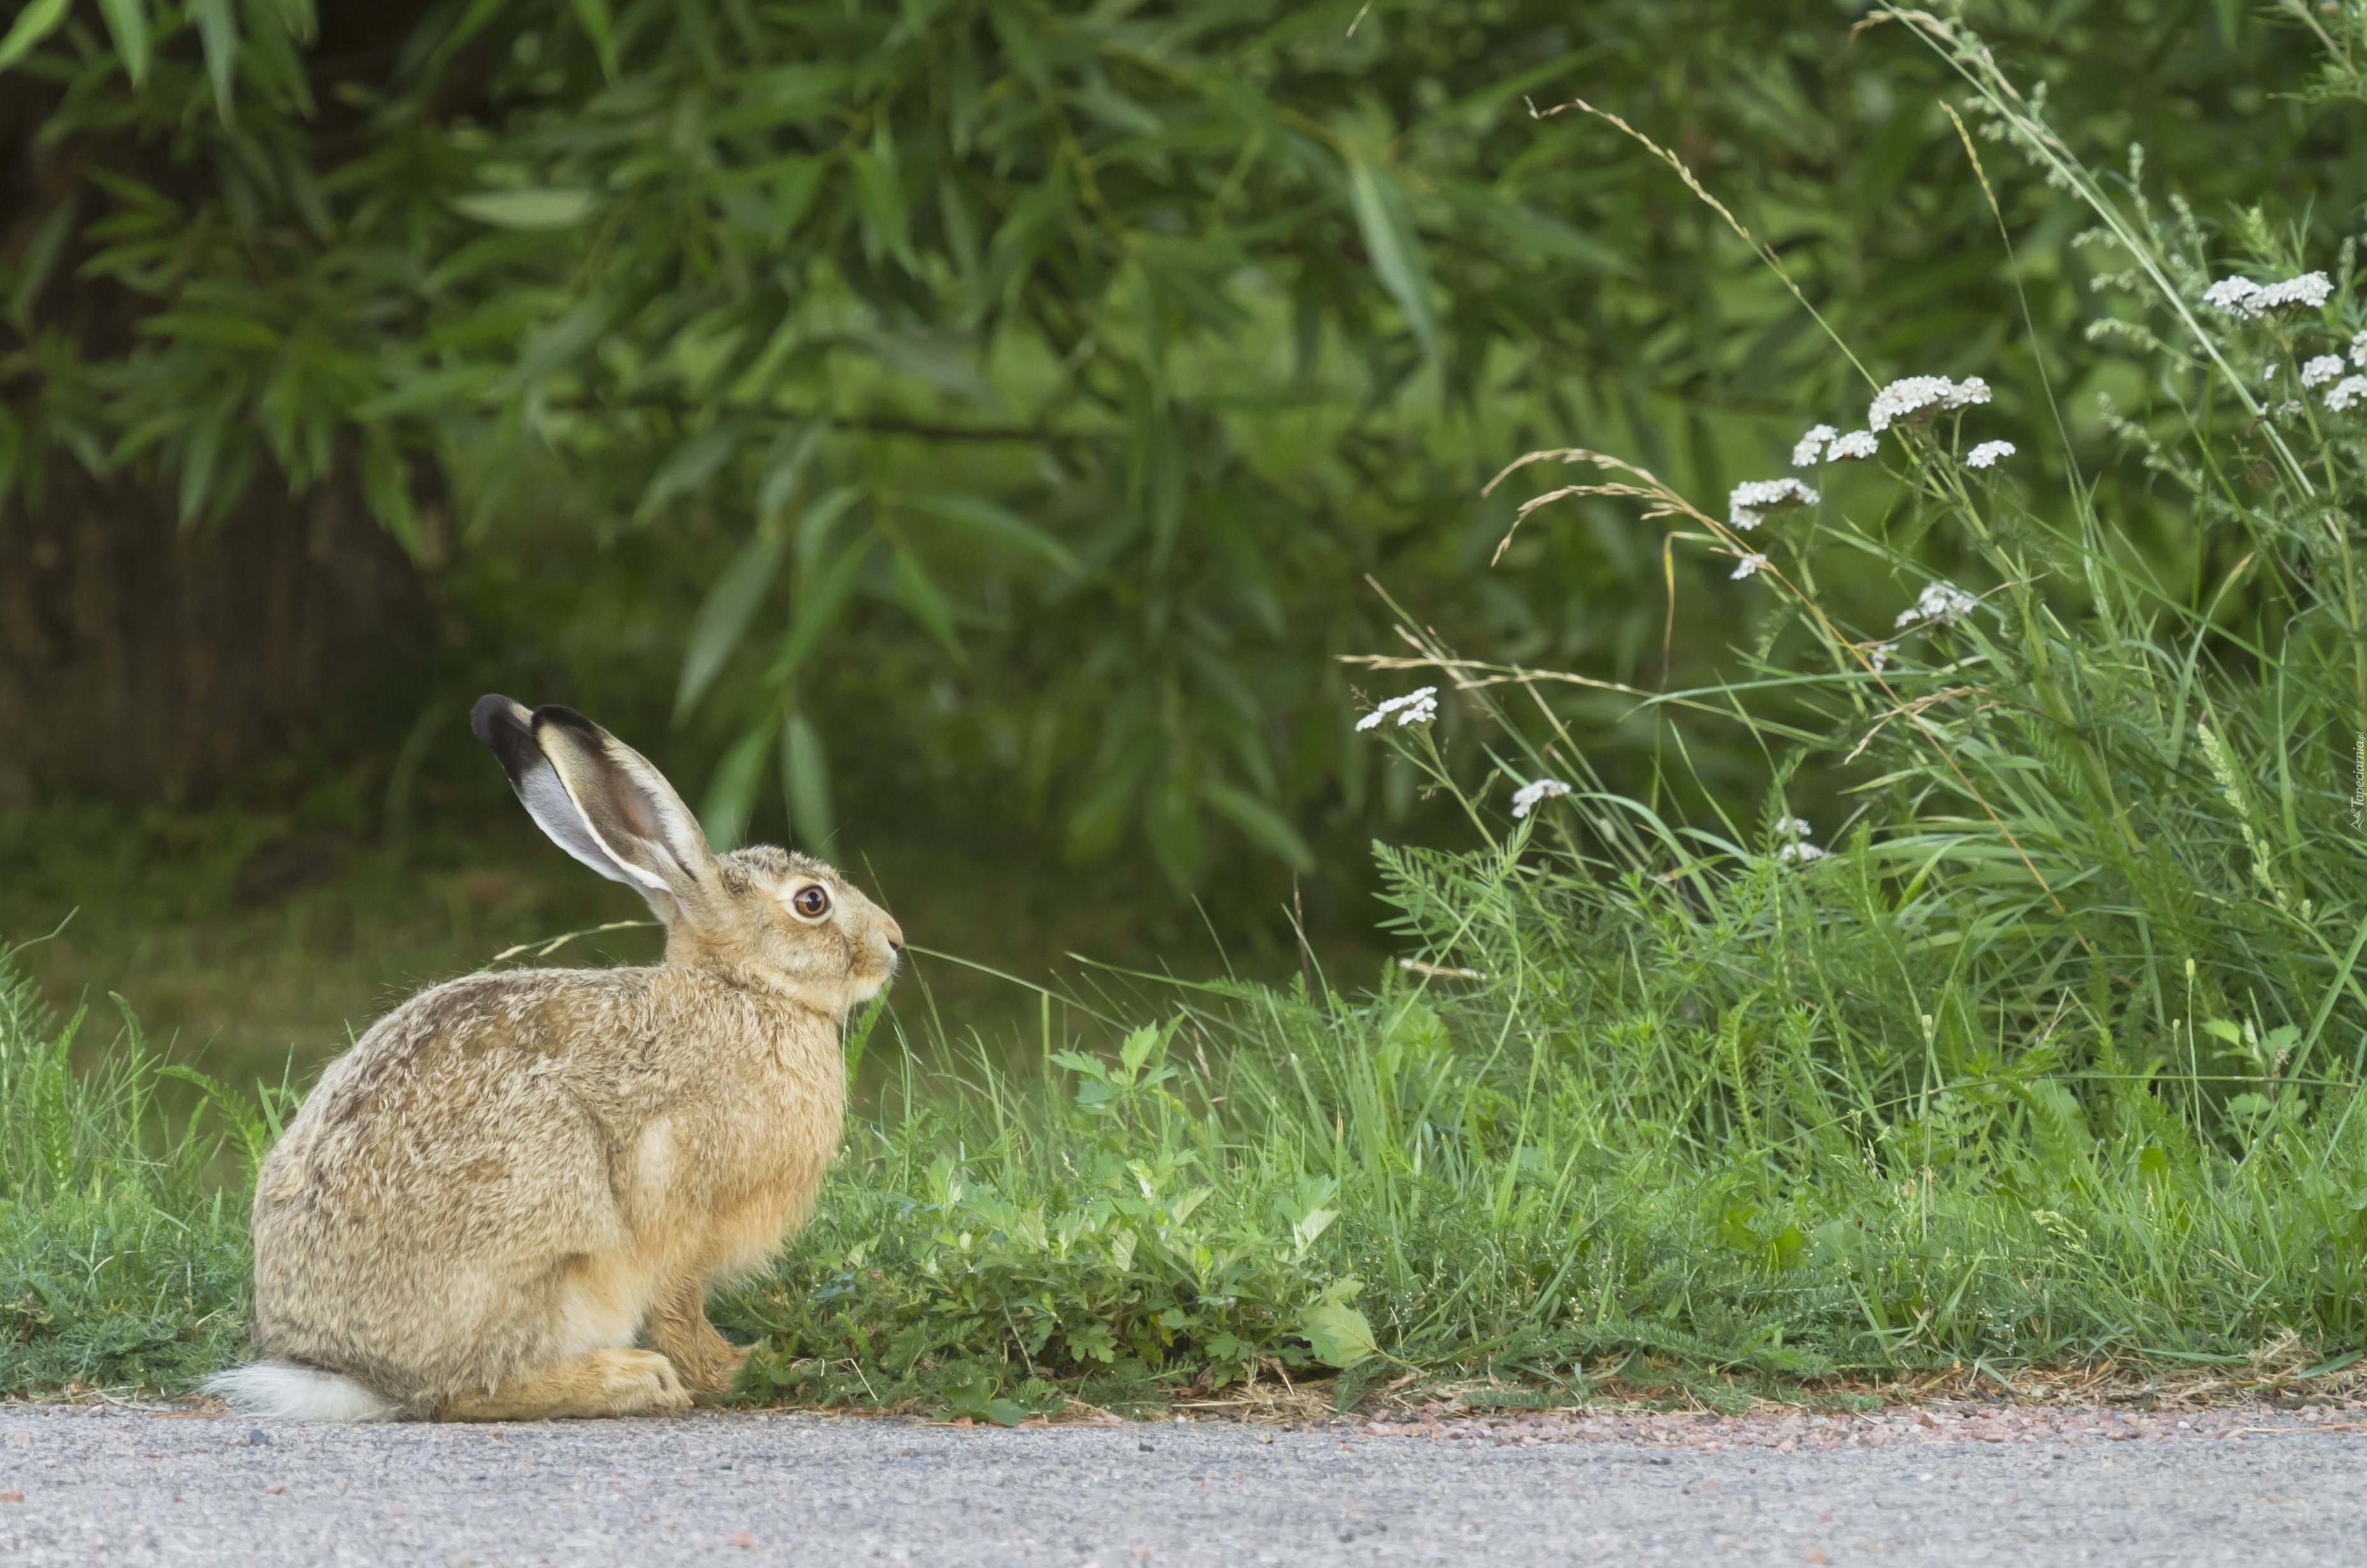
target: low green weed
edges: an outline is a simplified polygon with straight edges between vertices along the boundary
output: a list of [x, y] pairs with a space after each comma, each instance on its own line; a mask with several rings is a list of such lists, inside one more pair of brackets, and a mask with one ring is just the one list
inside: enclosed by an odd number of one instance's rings
[[[86, 1008], [62, 1022], [46, 1010], [9, 949], [0, 949], [0, 1391], [20, 1392], [73, 1387], [178, 1388], [227, 1361], [244, 1343], [250, 1260], [245, 1192], [236, 1175], [222, 1180], [222, 1135], [187, 1123], [169, 1127], [156, 1097], [162, 1069], [126, 1008], [119, 1045], [94, 1072], [75, 1074], [67, 1060], [79, 1029], [93, 1027]], [[223, 1099], [262, 1131], [256, 1103], [222, 1091]]]

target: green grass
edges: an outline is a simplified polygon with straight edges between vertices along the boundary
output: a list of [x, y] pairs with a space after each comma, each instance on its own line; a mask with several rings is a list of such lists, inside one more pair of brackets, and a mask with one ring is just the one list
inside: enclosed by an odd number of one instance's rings
[[105, 1026], [86, 1012], [62, 1023], [45, 1009], [9, 950], [0, 950], [0, 1388], [15, 1394], [78, 1385], [177, 1389], [233, 1358], [243, 1343], [250, 1262], [245, 1189], [237, 1179], [222, 1180], [224, 1134], [166, 1122], [158, 1103], [164, 1070], [125, 1011], [118, 1043], [95, 1071], [76, 1074], [67, 1062], [77, 1032]]
[[[1070, 1401], [1128, 1407], [1260, 1379], [1329, 1377], [1342, 1403], [1384, 1381], [1492, 1378], [1571, 1399], [1608, 1379], [1732, 1390], [2113, 1359], [2164, 1368], [2241, 1364], [2273, 1344], [2331, 1366], [2367, 1347], [2367, 834], [2352, 812], [2367, 725], [2367, 424], [2296, 373], [2367, 326], [2346, 252], [2327, 304], [2243, 322], [2199, 303], [2236, 266], [2268, 279], [2314, 267], [2255, 216], [2223, 241], [2081, 168], [2005, 82], [1961, 50], [1967, 87], [2002, 138], [2090, 201], [2122, 290], [2107, 308], [2146, 405], [2117, 413], [2131, 455], [2187, 517], [2133, 534], [2085, 488], [2033, 500], [2006, 468], [1969, 469], [1982, 411], [1902, 424], [1874, 465], [1824, 471], [1822, 505], [1776, 514], [1749, 536], [1651, 478], [1580, 457], [1578, 488], [1551, 502], [1670, 519], [1673, 548], [1770, 557], [1727, 683], [1664, 696], [1579, 689], [1550, 673], [1459, 662], [1426, 631], [1387, 667], [1451, 686], [1438, 721], [1373, 733], [1470, 824], [1463, 853], [1380, 849], [1396, 937], [1416, 960], [1376, 984], [1128, 982], [1097, 996], [1043, 997], [1025, 1034], [950, 1028], [914, 981], [850, 1037], [866, 1084], [815, 1221], [767, 1278], [722, 1299], [718, 1320], [753, 1342], [749, 1398], [920, 1407], [1008, 1421]], [[160, 1072], [132, 1030], [96, 1070], [68, 1074], [64, 1030], [12, 973], [0, 1019], [2, 1386], [179, 1385], [236, 1347], [244, 1276], [239, 1180], [269, 1118], [221, 1092], [232, 1145], [156, 1115]], [[1676, 707], [1723, 716], [1765, 759], [1765, 793], [1744, 802], [1693, 774], [1670, 725], [1665, 785], [1635, 798], [1606, 789], [1562, 727], [1570, 703], [1616, 700], [1645, 723]], [[1945, 573], [1981, 603], [1902, 630], [1889, 617]], [[1512, 786], [1550, 775], [1571, 788], [1517, 820], [1503, 811]], [[1799, 851], [1802, 811], [1829, 854]]]

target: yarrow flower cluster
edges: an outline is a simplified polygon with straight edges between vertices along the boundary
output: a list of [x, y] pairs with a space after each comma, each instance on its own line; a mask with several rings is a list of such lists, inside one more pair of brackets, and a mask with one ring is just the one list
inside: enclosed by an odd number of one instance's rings
[[2334, 288], [2324, 271], [2314, 271], [2278, 283], [2263, 286], [2241, 278], [2229, 278], [2214, 284], [2203, 294], [2203, 302], [2232, 318], [2255, 321], [2273, 311], [2296, 306], [2311, 309], [2322, 307], [2330, 297]]
[[1970, 377], [1958, 383], [1944, 377], [1915, 376], [1890, 382], [1877, 393], [1869, 410], [1869, 424], [1873, 431], [1881, 432], [1896, 422], [1931, 412], [1960, 409], [1990, 402], [1991, 393], [1986, 383], [1980, 377]]
[[1768, 512], [1794, 506], [1814, 506], [1818, 503], [1818, 492], [1797, 479], [1787, 477], [1772, 480], [1747, 482], [1735, 487], [1729, 497], [1730, 526], [1746, 531], [1759, 527]]
[[1730, 574], [1730, 580], [1739, 581], [1753, 575], [1770, 564], [1769, 557], [1763, 554], [1752, 553], [1740, 558], [1735, 569]]
[[2324, 395], [2327, 408], [2337, 413], [2346, 412], [2367, 398], [2367, 377], [2353, 375], [2343, 379]]
[[2355, 335], [2349, 350], [2352, 365], [2367, 369], [2367, 331], [2362, 331]]
[[1827, 444], [1839, 434], [1832, 426], [1818, 424], [1802, 436], [1793, 449], [1792, 465], [1796, 468], [1809, 468], [1817, 466]]
[[1878, 675], [1886, 669], [1889, 660], [1896, 655], [1898, 650], [1898, 643], [1895, 641], [1874, 644], [1866, 650], [1869, 664], [1873, 671]]
[[1532, 809], [1544, 801], [1567, 796], [1571, 792], [1569, 785], [1557, 779], [1545, 777], [1523, 786], [1512, 795], [1512, 816], [1519, 819], [1527, 816]]
[[1814, 830], [1806, 819], [1792, 818], [1776, 824], [1776, 834], [1786, 840], [1777, 850], [1777, 859], [1784, 861], [1804, 862], [1825, 858], [1828, 852], [1807, 841]]
[[1830, 443], [1825, 454], [1827, 461], [1834, 461], [1874, 459], [1879, 452], [1879, 437], [1869, 430], [1861, 430], [1840, 436]]
[[1953, 585], [1944, 581], [1925, 585], [1914, 608], [1901, 612], [1895, 621], [1895, 626], [1902, 628], [1920, 621], [1932, 621], [1946, 625], [1954, 624], [1977, 606], [1977, 599]]
[[2345, 366], [2340, 357], [2333, 355], [2322, 355], [2311, 358], [2304, 364], [2300, 371], [2300, 383], [2305, 389], [2311, 389], [2333, 381], [2341, 376]]
[[1965, 460], [1965, 467], [1976, 470], [1985, 470], [1993, 466], [1999, 460], [2014, 455], [2018, 449], [2013, 443], [2004, 440], [1988, 440], [1981, 443], [1973, 448]]
[[1436, 716], [1435, 687], [1425, 687], [1407, 695], [1385, 700], [1371, 712], [1360, 719], [1355, 727], [1358, 732], [1369, 731], [1380, 725], [1385, 719], [1395, 713], [1399, 727], [1431, 722]]

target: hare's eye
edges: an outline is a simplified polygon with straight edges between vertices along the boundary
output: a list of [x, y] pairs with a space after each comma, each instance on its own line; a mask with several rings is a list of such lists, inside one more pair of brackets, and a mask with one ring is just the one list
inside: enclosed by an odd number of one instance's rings
[[797, 913], [809, 919], [817, 919], [828, 913], [830, 906], [829, 895], [820, 885], [808, 885], [794, 895], [790, 903]]

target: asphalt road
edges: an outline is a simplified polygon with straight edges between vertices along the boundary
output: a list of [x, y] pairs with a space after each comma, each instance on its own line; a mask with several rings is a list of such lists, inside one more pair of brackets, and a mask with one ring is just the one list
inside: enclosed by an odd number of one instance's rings
[[447, 1568], [708, 1562], [1067, 1564], [1828, 1562], [1899, 1564], [2355, 1564], [2367, 1561], [2367, 1434], [2343, 1412], [2316, 1413], [2328, 1430], [2172, 1421], [2003, 1427], [1977, 1412], [1866, 1423], [1718, 1424], [1444, 1423], [1281, 1431], [1225, 1423], [965, 1429], [877, 1419], [703, 1413], [683, 1420], [473, 1426], [273, 1426], [181, 1414], [0, 1405], [0, 1563], [381, 1563]]

